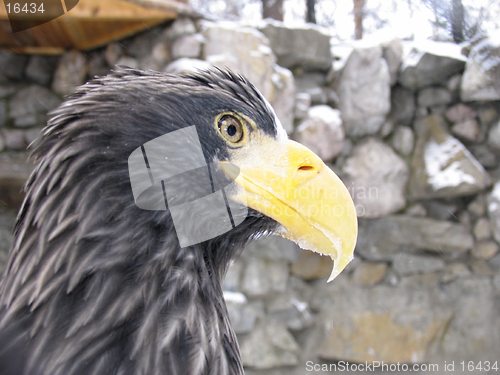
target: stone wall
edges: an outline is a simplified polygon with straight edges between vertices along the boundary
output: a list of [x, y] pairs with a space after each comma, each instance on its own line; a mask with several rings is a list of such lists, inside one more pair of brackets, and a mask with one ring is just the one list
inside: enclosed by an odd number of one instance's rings
[[328, 34], [315, 27], [290, 29], [277, 22], [265, 22], [252, 27], [227, 23], [195, 22], [183, 18], [97, 50], [82, 52], [71, 51], [61, 56], [29, 56], [0, 51], [0, 260], [2, 268], [12, 239], [10, 233], [21, 198], [19, 189], [32, 168], [24, 148], [37, 137], [46, 120], [46, 113], [57, 106], [73, 89], [95, 75], [104, 75], [116, 64], [175, 73], [215, 65], [229, 67], [247, 76], [268, 98], [291, 137], [312, 149], [340, 175], [354, 198], [359, 217], [360, 233], [354, 262], [332, 283], [325, 283], [332, 266], [329, 258], [302, 251], [290, 242], [275, 237], [254, 242], [230, 268], [224, 284], [231, 319], [239, 338], [247, 374], [307, 374], [311, 364], [337, 364], [342, 362], [429, 363], [499, 360], [500, 330], [500, 46], [487, 38], [463, 48], [445, 43], [404, 43], [397, 39], [377, 44], [332, 44]]

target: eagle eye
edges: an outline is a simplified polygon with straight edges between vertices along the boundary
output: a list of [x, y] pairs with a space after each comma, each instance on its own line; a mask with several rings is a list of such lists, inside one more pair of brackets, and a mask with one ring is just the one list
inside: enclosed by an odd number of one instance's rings
[[232, 143], [236, 143], [240, 142], [243, 138], [243, 125], [241, 121], [237, 118], [231, 115], [223, 115], [218, 121], [218, 128], [221, 135], [228, 141]]

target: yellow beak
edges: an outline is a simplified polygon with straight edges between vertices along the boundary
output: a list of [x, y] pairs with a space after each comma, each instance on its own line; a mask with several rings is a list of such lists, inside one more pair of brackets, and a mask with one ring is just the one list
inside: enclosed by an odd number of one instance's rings
[[256, 151], [232, 161], [238, 168], [229, 163], [221, 162], [222, 168], [242, 188], [233, 199], [273, 219], [282, 225], [283, 229], [279, 234], [295, 242], [302, 248], [330, 256], [334, 261], [334, 268], [328, 281], [333, 280], [347, 265], [352, 259], [357, 236], [357, 220], [354, 204], [345, 186], [332, 170], [325, 165], [320, 158], [307, 148], [289, 139], [284, 145], [277, 142], [265, 142], [257, 147]]

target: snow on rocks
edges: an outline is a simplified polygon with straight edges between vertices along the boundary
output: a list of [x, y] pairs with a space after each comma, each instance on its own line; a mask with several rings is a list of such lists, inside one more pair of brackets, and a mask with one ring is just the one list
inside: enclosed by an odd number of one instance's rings
[[476, 193], [486, 188], [490, 184], [490, 179], [487, 173], [481, 165], [472, 155], [462, 143], [448, 133], [447, 133], [443, 118], [439, 116], [430, 116], [418, 122], [417, 127], [417, 141], [412, 162], [412, 175], [410, 185], [410, 191], [413, 197], [419, 199], [459, 196]]

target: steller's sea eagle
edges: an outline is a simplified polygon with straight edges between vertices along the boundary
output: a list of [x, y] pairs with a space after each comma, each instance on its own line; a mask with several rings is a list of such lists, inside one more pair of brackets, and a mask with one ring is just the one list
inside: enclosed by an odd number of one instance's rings
[[[33, 155], [37, 165], [25, 186], [26, 194], [14, 231], [15, 239], [0, 285], [0, 375], [239, 375], [244, 373], [236, 338], [230, 324], [220, 284], [229, 263], [249, 240], [268, 234], [277, 234], [295, 241], [303, 248], [331, 256], [335, 261], [332, 279], [351, 261], [357, 233], [355, 210], [346, 188], [335, 174], [310, 150], [290, 140], [269, 104], [252, 84], [234, 73], [217, 69], [177, 75], [120, 68], [111, 74], [83, 85], [53, 112]], [[216, 171], [222, 171], [225, 186], [234, 186], [224, 194], [225, 208], [247, 206], [246, 216], [224, 233], [197, 243], [182, 242], [174, 220], [165, 181], [157, 185], [165, 209], [142, 209], [138, 203], [129, 162], [132, 154], [146, 157], [145, 149], [149, 141], [188, 127], [196, 132], [205, 162], [212, 167], [211, 183], [213, 192]], [[145, 163], [141, 173], [151, 173], [152, 166]], [[173, 167], [180, 159], [163, 165]], [[224, 224], [211, 219], [213, 227]], [[191, 220], [203, 219], [193, 214]]]

